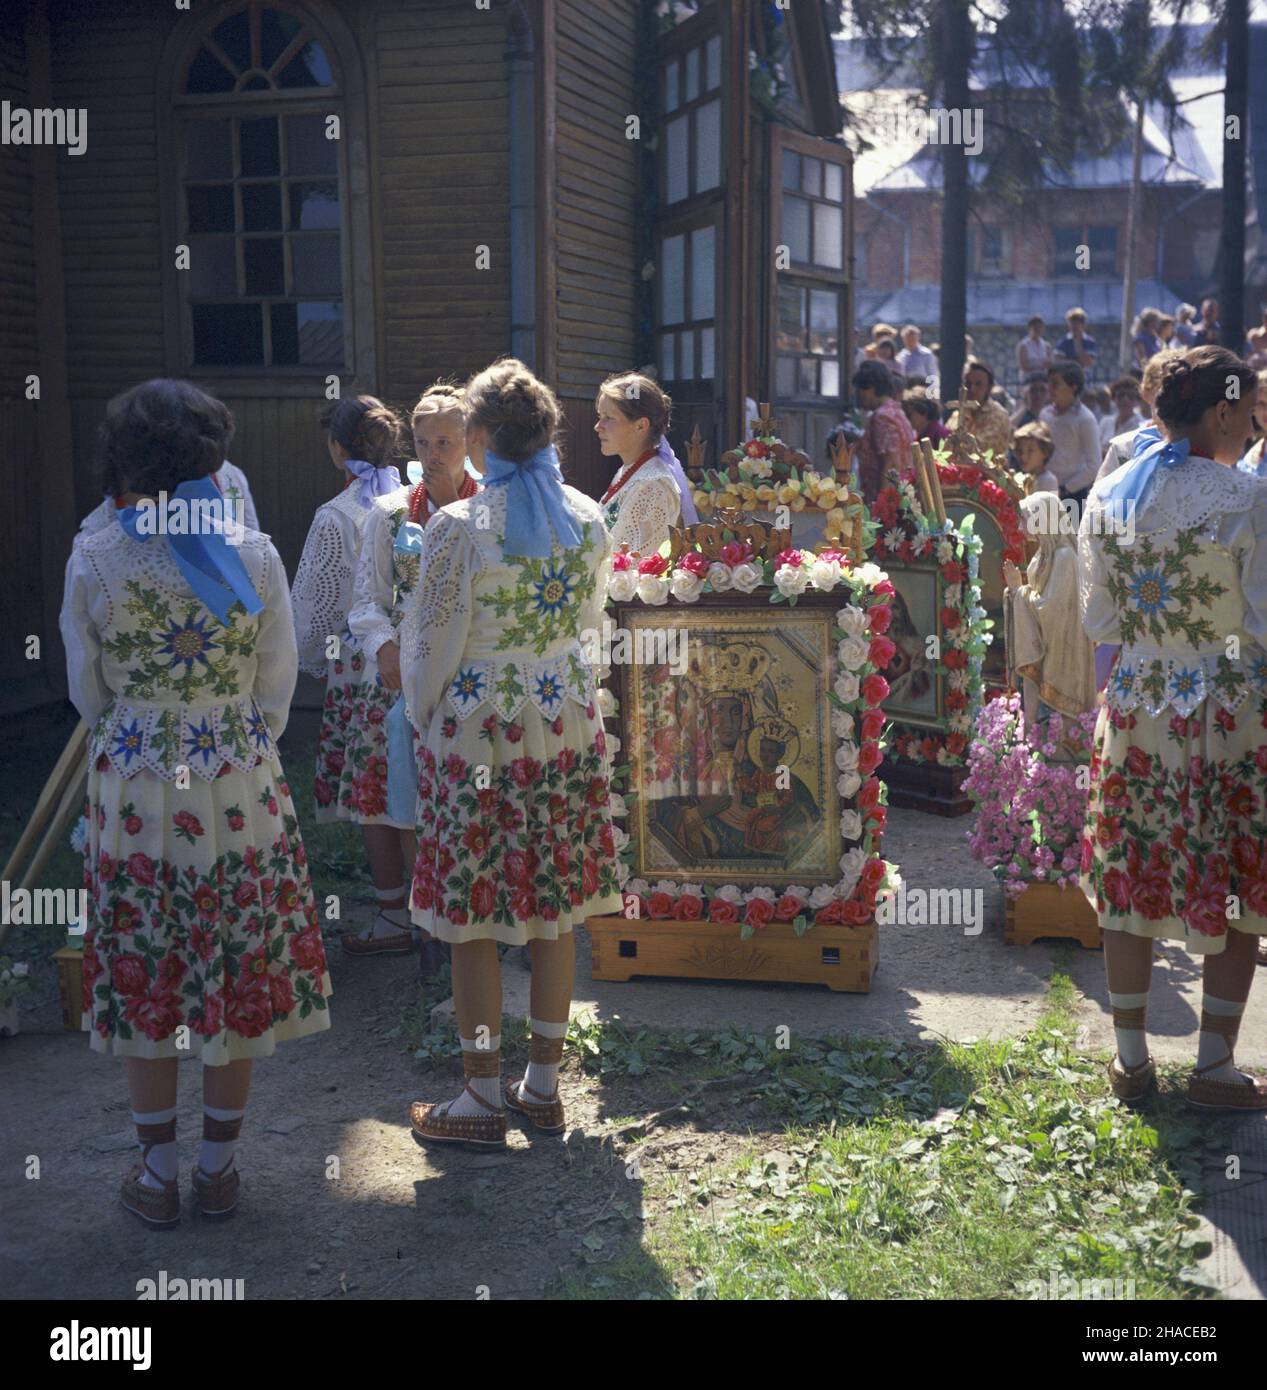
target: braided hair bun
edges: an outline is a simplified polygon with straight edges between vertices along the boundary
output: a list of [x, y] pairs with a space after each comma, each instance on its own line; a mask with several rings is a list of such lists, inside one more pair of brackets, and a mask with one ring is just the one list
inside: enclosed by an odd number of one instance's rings
[[[1177, 429], [1190, 428], [1198, 424], [1207, 411], [1221, 402], [1239, 399], [1254, 392], [1256, 385], [1255, 373], [1229, 349], [1213, 344], [1188, 350], [1171, 358], [1163, 366], [1155, 406], [1157, 417], [1167, 426]], [[1233, 394], [1232, 379], [1238, 380], [1238, 394]]]
[[343, 447], [351, 458], [367, 461], [376, 467], [382, 467], [390, 463], [400, 450], [402, 435], [401, 423], [395, 412], [374, 396], [360, 395], [342, 400], [322, 414], [321, 423], [335, 441]]
[[468, 421], [484, 428], [488, 432], [489, 447], [494, 454], [513, 462], [523, 462], [552, 442], [559, 424], [560, 409], [553, 391], [543, 383], [517, 358], [503, 358], [473, 378], [467, 386]]

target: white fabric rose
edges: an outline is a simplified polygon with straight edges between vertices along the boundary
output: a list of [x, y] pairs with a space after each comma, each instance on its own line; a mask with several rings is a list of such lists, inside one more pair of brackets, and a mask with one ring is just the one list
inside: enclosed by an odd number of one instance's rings
[[650, 887], [646, 880], [639, 878], [633, 878], [628, 881], [627, 886], [627, 891], [640, 896], [645, 896], [649, 895]]
[[715, 892], [714, 896], [719, 899], [730, 902], [738, 906], [743, 905], [744, 899], [742, 891], [735, 885], [724, 885]]
[[835, 759], [837, 768], [842, 771], [851, 771], [857, 768], [859, 760], [859, 749], [857, 743], [850, 741], [842, 741], [836, 750]]
[[867, 630], [867, 612], [851, 604], [838, 611], [837, 618], [837, 626], [850, 637], [859, 637]]
[[862, 779], [857, 771], [843, 772], [838, 779], [838, 791], [842, 797], [849, 798], [855, 795], [860, 788]]
[[853, 577], [864, 584], [869, 589], [873, 588], [887, 577], [886, 573], [879, 566], [872, 562], [867, 562], [853, 569]]
[[707, 578], [714, 591], [719, 592], [729, 590], [732, 586], [732, 577], [730, 568], [723, 563], [714, 561], [708, 568]]
[[632, 599], [637, 591], [638, 575], [633, 569], [613, 571], [608, 582], [608, 595], [613, 601], [624, 602]]
[[861, 838], [862, 832], [862, 818], [856, 810], [846, 810], [841, 813], [840, 820], [840, 831], [842, 839], [851, 840], [857, 840]]
[[618, 885], [624, 892], [626, 889], [626, 884], [631, 871], [629, 865], [626, 861], [618, 859], [615, 866]]
[[753, 592], [762, 582], [763, 578], [761, 570], [756, 566], [748, 562], [744, 562], [734, 567], [731, 573], [731, 578], [734, 588], [740, 592], [745, 594]]
[[845, 667], [851, 671], [855, 671], [867, 663], [869, 659], [869, 645], [861, 636], [850, 636], [838, 645], [838, 656]]
[[[627, 846], [630, 840], [630, 835], [621, 827], [613, 824], [613, 842], [615, 851], [617, 855]], [[636, 881], [642, 884], [641, 888], [630, 890], [642, 893], [646, 893], [646, 886], [641, 879]]]
[[670, 591], [676, 599], [686, 602], [693, 602], [697, 600], [702, 589], [703, 581], [701, 577], [686, 570], [680, 569], [674, 572], [670, 584]]
[[777, 895], [774, 889], [768, 886], [757, 886], [750, 890], [744, 897], [744, 902], [750, 902], [757, 899], [762, 899], [772, 904], [777, 900]]
[[857, 701], [859, 695], [860, 685], [858, 676], [851, 672], [844, 672], [837, 676], [833, 688], [839, 699], [846, 704], [851, 704]]
[[609, 792], [609, 814], [613, 817], [625, 817], [628, 813], [626, 805], [623, 796], [615, 792]]
[[601, 687], [596, 691], [595, 703], [600, 714], [605, 718], [614, 717], [616, 710], [616, 700], [611, 690], [606, 687]]
[[675, 882], [667, 880], [661, 880], [656, 883], [653, 888], [653, 892], [660, 893], [664, 893], [674, 897], [678, 896], [680, 892], [679, 886]]
[[809, 906], [816, 911], [828, 906], [833, 900], [835, 896], [835, 886], [830, 884], [820, 884], [813, 889], [809, 896]]
[[637, 586], [637, 594], [640, 600], [649, 605], [659, 606], [666, 603], [669, 593], [669, 582], [665, 576], [659, 575], [641, 574], [638, 579]]
[[839, 864], [843, 877], [842, 882], [848, 886], [839, 896], [847, 896], [860, 876], [868, 857], [861, 846], [855, 846], [841, 856]]
[[809, 566], [809, 581], [815, 589], [825, 592], [831, 592], [840, 581], [841, 569], [838, 561], [815, 558]]
[[776, 571], [774, 577], [774, 583], [779, 592], [786, 596], [800, 595], [806, 588], [809, 582], [809, 575], [804, 567], [796, 567], [789, 565], [782, 565]]
[[838, 738], [845, 739], [852, 738], [854, 734], [855, 722], [854, 716], [850, 713], [833, 707], [830, 715], [832, 733]]

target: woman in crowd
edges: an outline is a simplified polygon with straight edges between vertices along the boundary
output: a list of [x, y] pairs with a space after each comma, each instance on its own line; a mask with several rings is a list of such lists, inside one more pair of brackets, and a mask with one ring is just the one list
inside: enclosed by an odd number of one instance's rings
[[864, 361], [856, 371], [852, 381], [859, 407], [871, 412], [858, 451], [859, 484], [864, 501], [869, 505], [875, 501], [889, 472], [901, 476], [913, 467], [912, 450], [916, 435], [901, 406], [895, 398], [895, 386], [888, 368], [880, 361]]
[[[1205, 1109], [1267, 1109], [1267, 1084], [1239, 1072], [1232, 1063], [1236, 1038], [1253, 977], [1256, 943], [1267, 930], [1267, 862], [1257, 824], [1267, 782], [1267, 486], [1234, 468], [1252, 424], [1255, 381], [1246, 365], [1222, 347], [1201, 347], [1167, 361], [1155, 402], [1161, 437], [1140, 440], [1133, 461], [1093, 488], [1079, 537], [1083, 622], [1092, 640], [1121, 643], [1096, 732], [1082, 860], [1084, 890], [1099, 915], [1118, 1052], [1109, 1067], [1112, 1089], [1123, 1101], [1140, 1102], [1155, 1083], [1155, 1066], [1147, 1049], [1146, 1016], [1155, 938], [1176, 940], [1204, 959], [1204, 992], [1197, 1063], [1188, 1085], [1188, 1102]], [[1124, 506], [1134, 507], [1132, 542], [1111, 519]], [[1239, 655], [1229, 658], [1227, 638], [1239, 638]]]
[[1034, 315], [1027, 321], [1027, 335], [1017, 342], [1016, 355], [1019, 379], [1024, 381], [1034, 373], [1044, 373], [1053, 363], [1053, 347], [1044, 337], [1045, 322], [1040, 315]]
[[[599, 505], [564, 484], [553, 442], [560, 414], [555, 396], [521, 362], [505, 358], [474, 378], [467, 387], [469, 456], [484, 473], [485, 492], [442, 509], [425, 532], [419, 576], [402, 621], [402, 680], [409, 715], [419, 734], [419, 846], [411, 900], [415, 923], [451, 944], [454, 995], [466, 1084], [451, 1102], [414, 1104], [409, 1115], [422, 1140], [503, 1146], [507, 1104], [543, 1133], [559, 1133], [565, 1124], [557, 1083], [574, 977], [574, 925], [621, 906], [609, 804], [609, 758], [594, 678], [580, 638], [601, 627], [610, 542]], [[531, 1058], [522, 1081], [500, 1084], [501, 985], [497, 944], [531, 945]]]
[[[184, 381], [154, 380], [111, 400], [98, 438], [98, 462], [115, 517], [109, 526], [79, 539], [69, 560], [61, 621], [71, 701], [91, 728], [84, 877], [89, 900], [83, 964], [83, 1005], [93, 1050], [126, 1058], [128, 1088], [141, 1159], [122, 1185], [122, 1206], [153, 1227], [180, 1222], [176, 1120], [178, 1058], [201, 1056], [204, 1113], [202, 1143], [192, 1177], [195, 1207], [205, 1216], [227, 1216], [237, 1205], [240, 1184], [235, 1153], [255, 1059], [271, 1055], [277, 1043], [328, 1028], [330, 985], [303, 844], [275, 744], [285, 727], [298, 671], [286, 572], [270, 540], [252, 529], [231, 545], [222, 529], [192, 520], [195, 506], [221, 499], [212, 472], [221, 466], [234, 424], [225, 406]], [[138, 519], [160, 493], [185, 514], [179, 533], [159, 534]]]

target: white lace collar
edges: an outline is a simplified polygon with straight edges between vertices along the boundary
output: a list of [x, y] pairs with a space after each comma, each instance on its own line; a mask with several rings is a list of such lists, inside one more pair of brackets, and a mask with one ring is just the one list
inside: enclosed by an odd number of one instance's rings
[[[1136, 526], [1147, 530], [1186, 529], [1203, 525], [1211, 516], [1244, 512], [1251, 507], [1264, 480], [1203, 456], [1191, 455], [1183, 463], [1156, 471], [1135, 514]], [[1116, 505], [1093, 493], [1089, 503], [1103, 510]], [[1117, 479], [1117, 471], [1100, 480], [1096, 492]]]

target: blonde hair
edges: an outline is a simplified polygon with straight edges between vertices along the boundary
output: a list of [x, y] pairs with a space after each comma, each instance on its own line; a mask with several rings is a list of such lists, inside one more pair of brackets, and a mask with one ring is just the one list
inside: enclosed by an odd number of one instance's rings
[[411, 429], [416, 429], [419, 419], [428, 415], [449, 414], [458, 414], [465, 424], [468, 408], [464, 389], [457, 383], [444, 380], [439, 380], [423, 392], [411, 414]]
[[1152, 355], [1145, 364], [1139, 386], [1141, 396], [1146, 394], [1154, 399], [1161, 385], [1165, 366], [1171, 361], [1183, 355], [1186, 349], [1180, 347], [1164, 349]]

